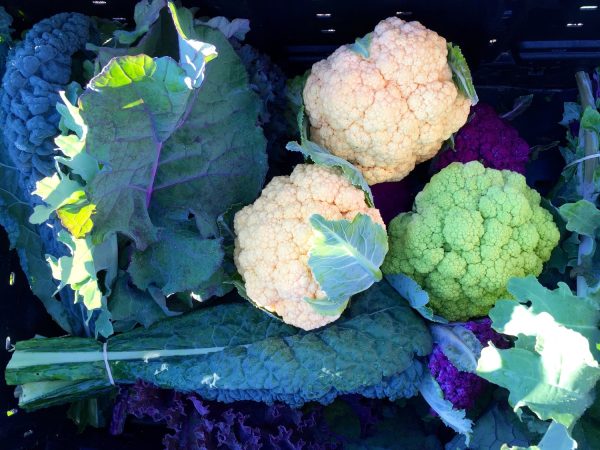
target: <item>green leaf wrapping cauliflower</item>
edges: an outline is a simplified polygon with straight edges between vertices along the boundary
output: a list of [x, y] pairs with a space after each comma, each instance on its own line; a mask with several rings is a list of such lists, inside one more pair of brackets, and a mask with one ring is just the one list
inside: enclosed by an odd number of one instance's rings
[[[353, 45], [340, 47], [328, 58], [314, 64], [303, 91], [305, 106], [311, 125], [311, 139], [337, 155], [355, 164], [363, 173], [369, 184], [401, 180], [418, 164], [433, 157], [445, 141], [466, 122], [472, 102], [454, 84], [452, 70], [448, 62], [448, 47], [445, 39], [417, 22], [405, 22], [393, 16], [380, 22], [373, 32]], [[451, 47], [451, 60], [456, 52]], [[470, 76], [467, 72], [462, 78], [468, 78], [470, 83]]]
[[351, 295], [364, 290], [381, 278], [380, 266], [387, 251], [387, 242], [384, 223], [378, 210], [367, 205], [364, 191], [352, 185], [340, 170], [316, 165], [298, 164], [290, 176], [275, 176], [255, 202], [239, 211], [234, 217], [234, 227], [236, 236], [234, 258], [237, 268], [245, 283], [246, 294], [257, 306], [280, 316], [286, 323], [308, 330], [323, 326], [337, 319], [345, 308]]
[[509, 278], [539, 275], [559, 240], [559, 233], [550, 213], [540, 206], [540, 195], [526, 185], [525, 178], [520, 174], [505, 170], [486, 169], [481, 163], [475, 161], [465, 164], [453, 163], [434, 176], [416, 197], [412, 212], [402, 213], [391, 221], [388, 232], [390, 249], [382, 268], [385, 274], [404, 273], [417, 281], [430, 294], [430, 304], [436, 313], [450, 320], [465, 320], [486, 315], [498, 299], [509, 296], [506, 289]]

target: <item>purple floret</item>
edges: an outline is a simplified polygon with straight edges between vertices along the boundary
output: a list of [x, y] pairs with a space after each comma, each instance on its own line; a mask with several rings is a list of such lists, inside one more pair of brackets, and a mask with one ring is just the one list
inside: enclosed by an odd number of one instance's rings
[[472, 119], [455, 135], [455, 150], [449, 149], [441, 153], [434, 164], [434, 168], [436, 172], [454, 162], [460, 162], [464, 163], [476, 160], [480, 161], [485, 167], [501, 170], [510, 170], [524, 174], [529, 154], [529, 145], [519, 135], [516, 129], [507, 122], [499, 117], [491, 106], [479, 103], [471, 109]]
[[[473, 407], [477, 398], [482, 394], [487, 385], [486, 381], [474, 374], [460, 371], [452, 364], [444, 354], [439, 346], [436, 345], [430, 357], [429, 364], [429, 369], [433, 376], [438, 382], [444, 394], [444, 397], [448, 400], [458, 409], [469, 409]], [[464, 327], [472, 331], [484, 347], [491, 341], [495, 346], [502, 349], [510, 347], [510, 342], [502, 335], [494, 331], [491, 327], [491, 320], [488, 318], [482, 320], [467, 322]]]
[[113, 417], [110, 430], [112, 435], [123, 433], [127, 417], [131, 415], [140, 419], [149, 418], [154, 422], [163, 424], [172, 432], [165, 435], [162, 443], [165, 450], [186, 449], [237, 449], [252, 450], [256, 449], [269, 450], [281, 449], [292, 450], [331, 450], [341, 448], [341, 444], [327, 428], [321, 409], [306, 414], [282, 404], [268, 405], [249, 401], [226, 404], [204, 400], [193, 394], [186, 394], [160, 389], [148, 383], [139, 382], [132, 386], [121, 390], [113, 411]]

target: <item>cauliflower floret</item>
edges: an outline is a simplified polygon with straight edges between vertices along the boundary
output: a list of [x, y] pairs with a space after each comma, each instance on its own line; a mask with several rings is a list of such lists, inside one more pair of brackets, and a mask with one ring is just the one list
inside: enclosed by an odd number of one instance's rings
[[447, 61], [447, 45], [445, 39], [417, 22], [405, 22], [398, 18], [392, 17], [382, 21], [375, 28], [369, 48], [369, 57], [365, 58], [346, 46], [339, 47], [329, 58], [314, 64], [303, 91], [305, 106], [311, 125], [311, 139], [337, 155], [355, 164], [363, 173], [369, 184], [401, 180], [418, 164], [433, 157], [445, 141], [467, 121], [471, 101], [459, 92], [452, 80], [452, 73]]
[[322, 298], [326, 296], [314, 278], [308, 263], [309, 255], [314, 235], [309, 219], [314, 214], [319, 214], [329, 220], [352, 219], [359, 213], [368, 214], [375, 223], [385, 226], [378, 210], [367, 206], [364, 192], [354, 186], [337, 170], [314, 165], [301, 164], [296, 166], [291, 175], [275, 177], [264, 189], [260, 197], [251, 205], [245, 207], [234, 216], [234, 227], [236, 236], [234, 258], [237, 269], [245, 281], [247, 295], [259, 306], [282, 317], [286, 323], [308, 330], [320, 327], [336, 320], [340, 315], [327, 316], [317, 313], [305, 299]]
[[382, 267], [385, 274], [403, 273], [415, 279], [429, 294], [431, 307], [438, 314], [449, 320], [465, 320], [486, 315], [498, 299], [508, 296], [506, 286], [509, 278], [538, 275], [559, 240], [559, 232], [550, 213], [540, 206], [540, 195], [526, 185], [525, 178], [520, 174], [506, 170], [486, 169], [480, 162], [475, 161], [465, 164], [453, 163], [435, 175], [416, 197], [413, 212], [399, 214], [389, 225], [389, 251]]

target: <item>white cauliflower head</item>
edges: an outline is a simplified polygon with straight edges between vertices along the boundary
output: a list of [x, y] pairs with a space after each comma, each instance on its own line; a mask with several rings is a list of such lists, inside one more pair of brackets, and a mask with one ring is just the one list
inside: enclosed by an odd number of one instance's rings
[[309, 220], [313, 214], [319, 214], [328, 220], [353, 219], [359, 212], [368, 215], [374, 222], [385, 226], [378, 210], [367, 205], [364, 192], [351, 184], [338, 170], [315, 165], [298, 164], [291, 175], [275, 177], [263, 190], [261, 196], [251, 205], [245, 207], [235, 215], [234, 224], [236, 237], [234, 258], [238, 271], [244, 279], [247, 295], [257, 305], [280, 316], [288, 324], [308, 330], [320, 327], [336, 320], [340, 315], [320, 315], [304, 298], [322, 298], [326, 296], [314, 278], [308, 263], [310, 249], [315, 235]]
[[458, 90], [452, 79], [452, 72], [447, 60], [448, 53], [446, 39], [417, 22], [406, 22], [393, 16], [380, 22], [372, 34], [368, 58], [353, 51], [350, 46], [342, 46], [326, 59], [314, 64], [303, 91], [305, 106], [311, 125], [311, 139], [337, 155], [355, 164], [362, 172], [369, 184], [401, 180], [419, 163], [433, 157], [445, 141], [467, 121], [471, 101]]

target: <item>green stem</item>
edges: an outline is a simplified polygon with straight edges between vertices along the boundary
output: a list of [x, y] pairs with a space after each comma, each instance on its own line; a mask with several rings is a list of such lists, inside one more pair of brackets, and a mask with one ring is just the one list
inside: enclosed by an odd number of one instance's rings
[[[96, 352], [33, 352], [23, 351], [21, 352], [15, 352], [11, 360], [7, 369], [12, 370], [35, 366], [46, 365], [53, 365], [89, 362], [96, 362], [104, 360], [104, 355], [102, 351]], [[107, 358], [109, 362], [129, 360], [140, 360], [147, 361], [151, 359], [175, 357], [202, 355], [222, 351], [227, 347], [211, 347], [207, 348], [167, 349], [132, 351], [107, 351]]]
[[[583, 199], [595, 203], [596, 192], [594, 180], [594, 174], [596, 170], [598, 162], [598, 158], [589, 156], [598, 154], [599, 148], [598, 136], [594, 131], [588, 130], [580, 130], [580, 138], [583, 142], [584, 154], [584, 158], [589, 157], [583, 161], [578, 170], [580, 181], [581, 191]], [[575, 74], [582, 110], [588, 108], [596, 109], [590, 77], [586, 72], [580, 71]], [[584, 256], [589, 249], [593, 248], [592, 238], [587, 236], [580, 236], [580, 242], [578, 254], [578, 265], [580, 265]], [[577, 278], [577, 296], [584, 296], [588, 294], [589, 287], [584, 277], [580, 275]]]
[[[576, 73], [576, 79], [581, 103], [583, 111], [587, 108], [596, 109], [594, 97], [592, 91], [591, 81], [587, 73], [581, 71]], [[594, 174], [598, 162], [597, 158], [591, 158], [584, 161], [583, 166], [583, 176], [584, 188], [583, 197], [587, 200], [593, 201], [594, 189], [593, 183], [594, 179]], [[593, 155], [598, 153], [598, 136], [594, 131], [588, 130], [583, 130], [583, 139], [585, 156]]]

